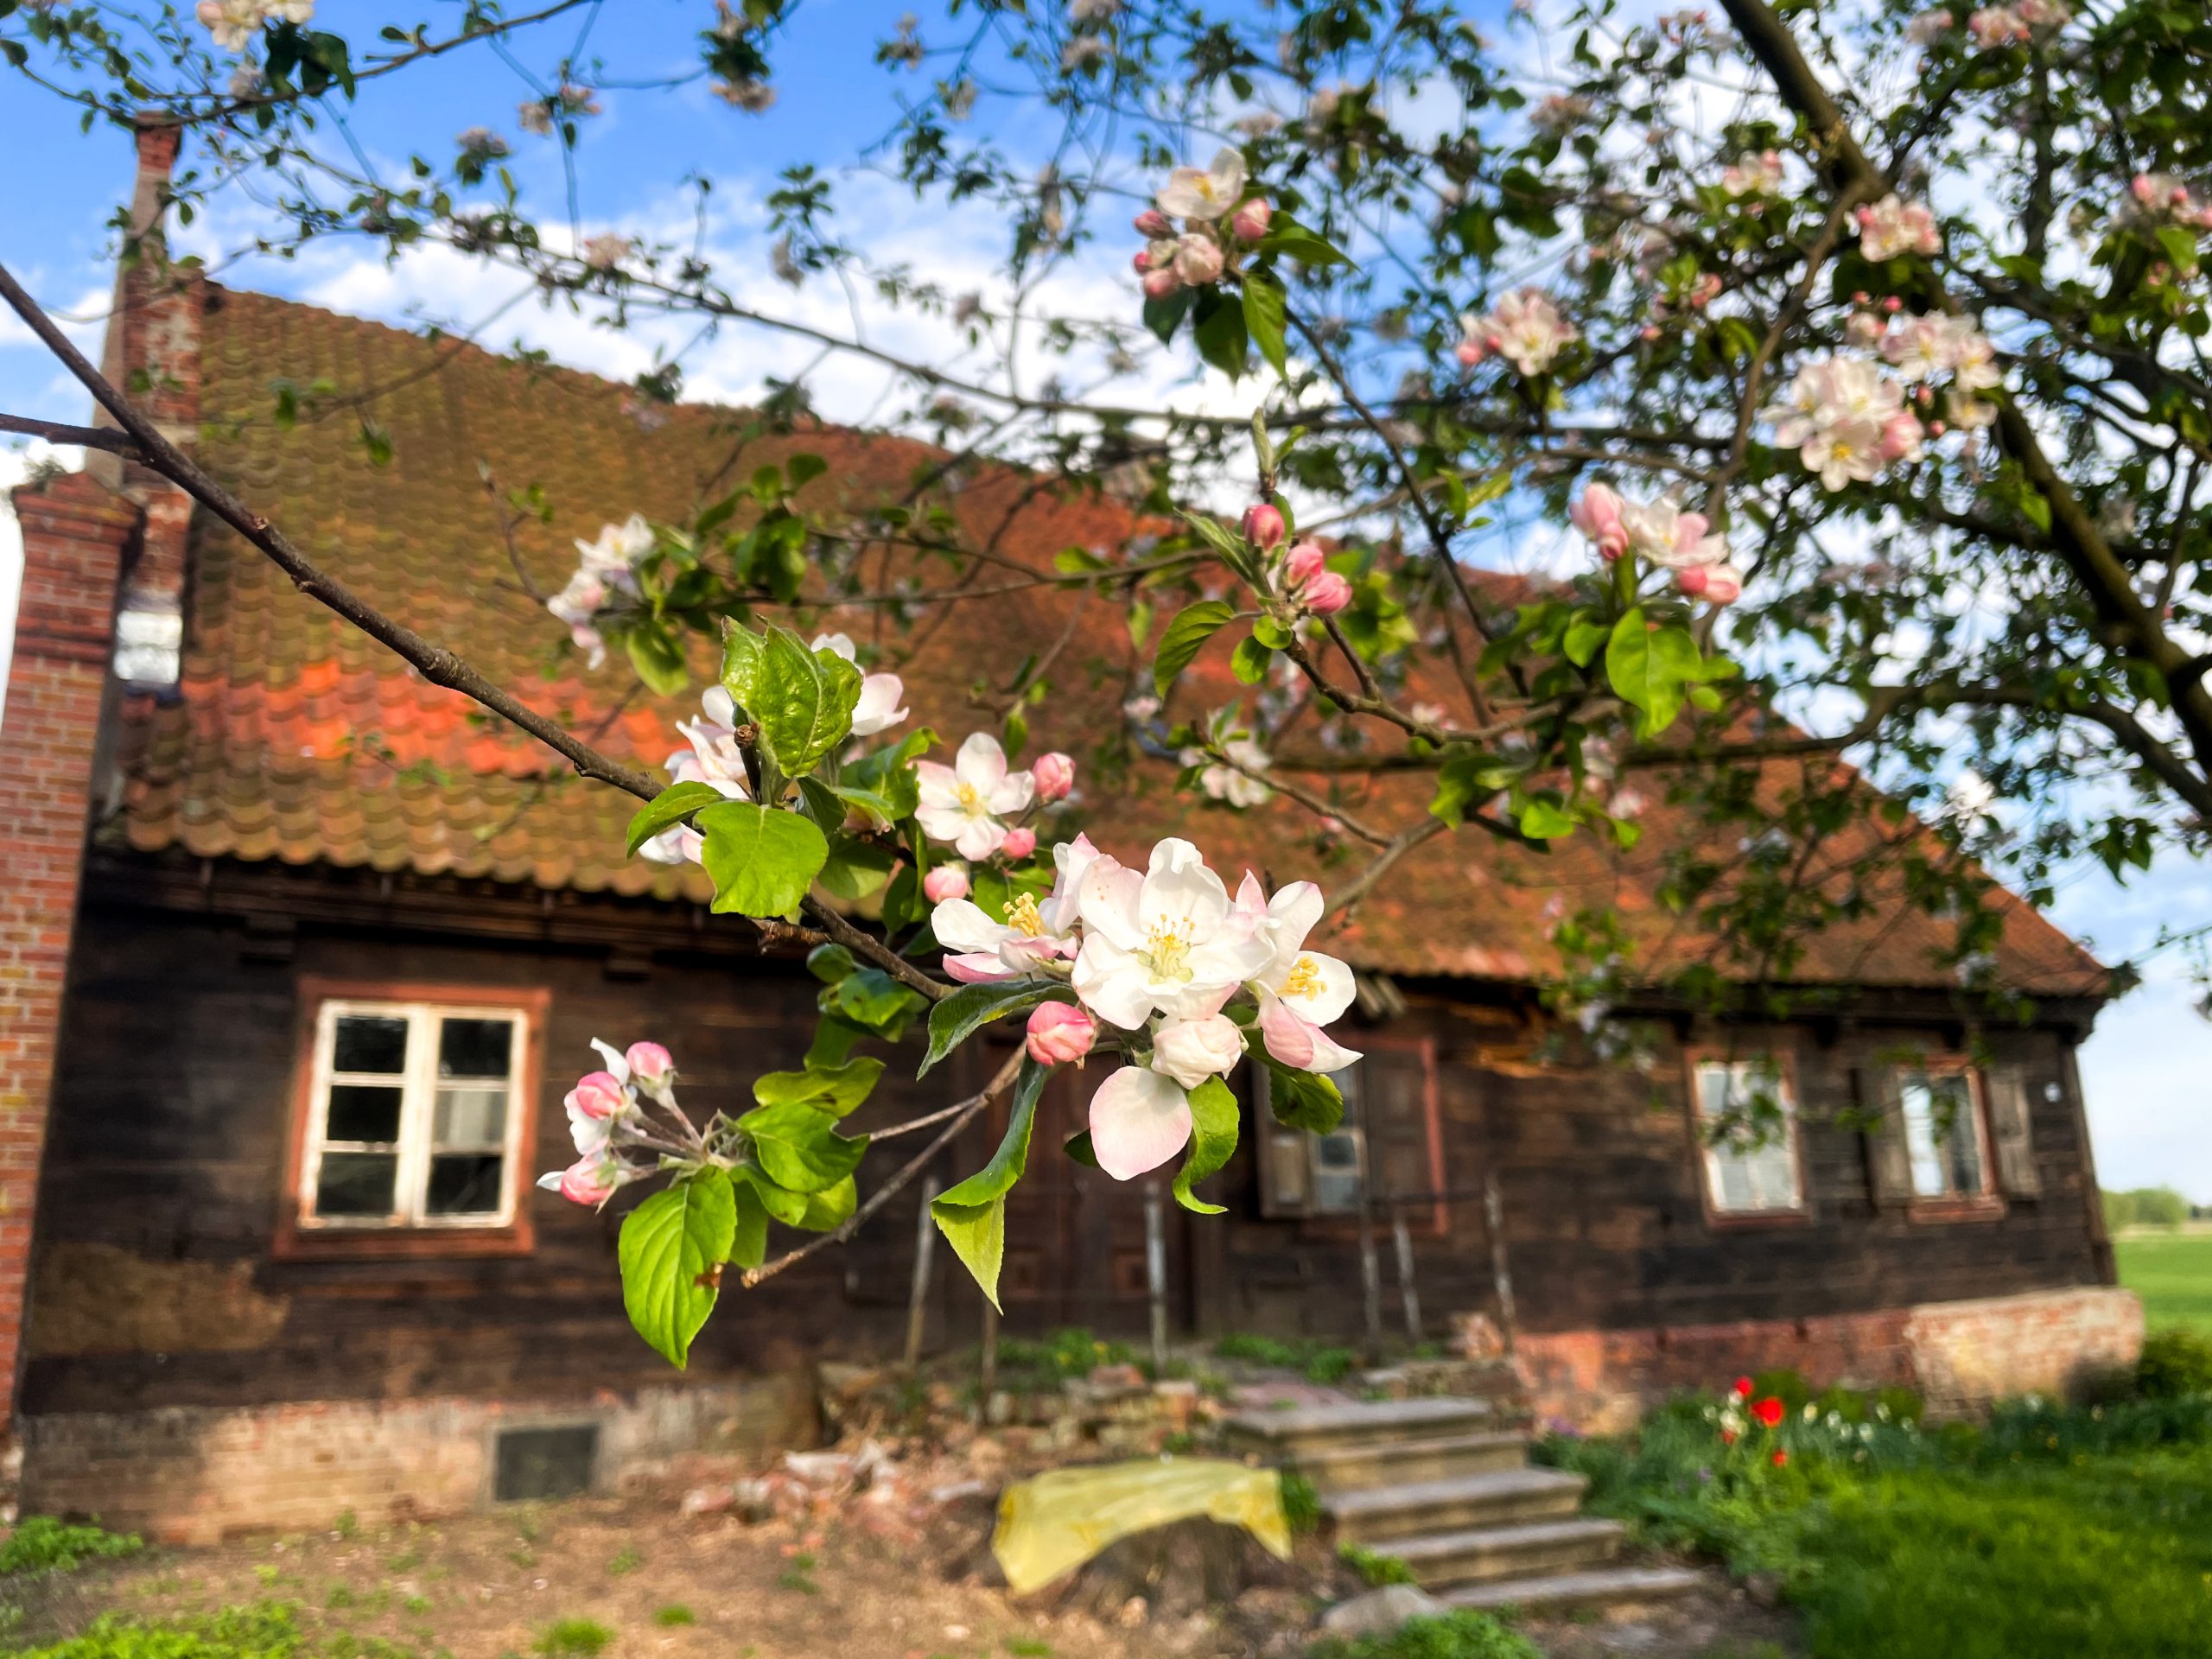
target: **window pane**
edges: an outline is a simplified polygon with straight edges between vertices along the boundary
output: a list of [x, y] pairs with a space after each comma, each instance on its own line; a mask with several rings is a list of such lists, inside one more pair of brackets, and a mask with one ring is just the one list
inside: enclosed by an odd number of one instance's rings
[[442, 1022], [439, 1056], [439, 1076], [452, 1078], [507, 1078], [509, 1071], [512, 1022], [505, 1018], [492, 1019], [446, 1017]]
[[507, 1090], [504, 1088], [441, 1088], [436, 1094], [433, 1141], [437, 1146], [490, 1147], [504, 1144]]
[[1714, 1208], [1725, 1211], [1764, 1211], [1797, 1209], [1801, 1202], [1788, 1116], [1791, 1107], [1783, 1082], [1770, 1063], [1745, 1062], [1701, 1064], [1697, 1071], [1700, 1115], [1710, 1122], [1727, 1119], [1731, 1133], [1707, 1148]]
[[494, 1213], [499, 1209], [502, 1156], [497, 1154], [438, 1154], [430, 1159], [426, 1206], [428, 1215], [453, 1216]]
[[330, 1152], [322, 1157], [315, 1207], [318, 1217], [385, 1217], [392, 1213], [397, 1154], [340, 1152]]
[[333, 1069], [339, 1072], [397, 1074], [404, 1071], [409, 1021], [402, 1016], [342, 1015], [336, 1021]]
[[1932, 1076], [1910, 1072], [1899, 1080], [1915, 1195], [1934, 1198], [1980, 1193], [1984, 1185], [1970, 1084], [1962, 1073]]
[[330, 1089], [325, 1136], [327, 1141], [385, 1143], [398, 1139], [403, 1090], [398, 1086], [336, 1084]]

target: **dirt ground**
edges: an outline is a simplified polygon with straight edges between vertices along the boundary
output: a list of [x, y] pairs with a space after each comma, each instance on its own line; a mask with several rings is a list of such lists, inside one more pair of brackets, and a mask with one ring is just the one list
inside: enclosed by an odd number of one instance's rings
[[[1045, 1592], [1019, 1604], [978, 1570], [988, 1510], [949, 1510], [918, 1529], [874, 1529], [847, 1516], [776, 1518], [748, 1525], [730, 1514], [685, 1516], [668, 1501], [582, 1499], [461, 1516], [448, 1522], [251, 1538], [203, 1550], [162, 1550], [31, 1586], [7, 1643], [31, 1645], [76, 1631], [103, 1611], [153, 1619], [281, 1599], [298, 1605], [303, 1624], [318, 1634], [380, 1638], [411, 1652], [462, 1659], [597, 1654], [614, 1659], [1135, 1659], [1162, 1654], [1198, 1659], [1279, 1659], [1304, 1651], [1319, 1603], [1296, 1575], [1198, 1611]], [[1649, 1617], [1529, 1627], [1552, 1659], [1789, 1659], [1787, 1623], [1719, 1586], [1713, 1593]], [[1309, 1543], [1306, 1580], [1328, 1575], [1327, 1558]]]

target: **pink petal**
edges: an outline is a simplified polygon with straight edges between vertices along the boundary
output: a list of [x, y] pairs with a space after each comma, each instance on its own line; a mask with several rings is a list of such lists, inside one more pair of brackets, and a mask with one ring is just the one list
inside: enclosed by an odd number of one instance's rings
[[1189, 1141], [1193, 1124], [1185, 1092], [1171, 1079], [1141, 1067], [1125, 1067], [1111, 1075], [1093, 1096], [1090, 1109], [1092, 1148], [1100, 1167], [1116, 1180], [1127, 1180], [1160, 1166], [1176, 1156]]

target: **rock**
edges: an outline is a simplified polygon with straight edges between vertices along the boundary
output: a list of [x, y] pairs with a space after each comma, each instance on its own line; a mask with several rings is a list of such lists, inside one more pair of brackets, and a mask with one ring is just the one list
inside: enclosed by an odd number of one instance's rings
[[1412, 1618], [1439, 1616], [1448, 1611], [1446, 1604], [1414, 1585], [1393, 1585], [1363, 1593], [1332, 1608], [1323, 1616], [1319, 1627], [1326, 1634], [1348, 1638], [1393, 1633]]
[[1147, 1621], [1148, 1608], [1146, 1599], [1141, 1596], [1132, 1596], [1123, 1603], [1115, 1616], [1115, 1624], [1125, 1629], [1132, 1629], [1141, 1625]]
[[720, 1513], [731, 1510], [736, 1503], [734, 1488], [731, 1486], [694, 1488], [686, 1493], [682, 1501], [680, 1512], [687, 1517]]
[[1147, 1386], [1143, 1372], [1134, 1363], [1103, 1364], [1093, 1368], [1085, 1380], [1102, 1397], [1143, 1391]]
[[1763, 1608], [1772, 1608], [1780, 1605], [1782, 1599], [1782, 1587], [1780, 1580], [1776, 1575], [1769, 1573], [1754, 1573], [1748, 1575], [1744, 1581], [1745, 1592], [1753, 1604]]

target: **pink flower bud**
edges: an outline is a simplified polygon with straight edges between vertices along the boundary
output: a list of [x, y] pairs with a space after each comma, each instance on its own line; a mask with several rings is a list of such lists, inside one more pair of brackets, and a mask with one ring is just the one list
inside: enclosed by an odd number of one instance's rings
[[1462, 366], [1471, 368], [1479, 365], [1487, 353], [1484, 346], [1480, 341], [1471, 340], [1462, 340], [1456, 349], [1456, 355]]
[[957, 864], [948, 864], [931, 868], [922, 880], [924, 895], [934, 904], [967, 897], [970, 891], [969, 877], [964, 867]]
[[1882, 302], [1882, 309], [1892, 315], [1897, 314], [1902, 310], [1904, 303], [1900, 296], [1893, 295], [1885, 297]]
[[1148, 238], [1158, 239], [1173, 234], [1173, 223], [1165, 214], [1155, 209], [1148, 209], [1137, 215], [1133, 223], [1134, 230]]
[[1298, 594], [1299, 602], [1306, 611], [1319, 616], [1333, 615], [1347, 607], [1352, 601], [1353, 592], [1348, 579], [1338, 573], [1325, 570], [1300, 587]]
[[1244, 203], [1237, 209], [1231, 220], [1231, 231], [1241, 240], [1247, 243], [1257, 243], [1267, 234], [1272, 214], [1271, 207], [1266, 200], [1255, 198]]
[[1096, 1020], [1078, 1007], [1059, 1002], [1046, 1002], [1033, 1010], [1027, 1021], [1026, 1046], [1030, 1058], [1040, 1065], [1050, 1065], [1079, 1061], [1091, 1050], [1098, 1033]]
[[1076, 766], [1070, 756], [1061, 752], [1052, 752], [1039, 758], [1031, 768], [1036, 798], [1044, 803], [1056, 802], [1067, 797], [1073, 788]]
[[2131, 180], [2130, 191], [2139, 201], [2146, 206], [2150, 205], [2158, 194], [2158, 182], [2148, 174], [2138, 174]]
[[1281, 512], [1269, 503], [1258, 503], [1248, 508], [1242, 520], [1243, 531], [1248, 540], [1262, 549], [1270, 550], [1282, 543], [1286, 533], [1286, 525]]
[[670, 1050], [658, 1043], [642, 1041], [631, 1046], [625, 1054], [633, 1078], [648, 1086], [661, 1084], [674, 1074], [675, 1069]]
[[1004, 856], [1009, 860], [1020, 860], [1027, 857], [1035, 850], [1036, 836], [1033, 830], [1027, 827], [1014, 827], [1007, 831], [1001, 850]]
[[1148, 250], [1139, 250], [1133, 258], [1133, 267], [1138, 273], [1144, 273], [1149, 270], [1151, 264], [1150, 255]]
[[1295, 588], [1311, 580], [1325, 569], [1325, 554], [1316, 543], [1302, 542], [1291, 547], [1287, 556], [1285, 569], [1289, 587]]
[[612, 1074], [602, 1071], [584, 1076], [565, 1098], [565, 1104], [586, 1117], [602, 1120], [611, 1117], [627, 1108], [631, 1101], [626, 1089]]
[[571, 1202], [584, 1205], [595, 1205], [604, 1203], [620, 1184], [615, 1174], [617, 1167], [606, 1159], [588, 1157], [576, 1162], [561, 1173], [558, 1187], [559, 1194]]
[[1172, 268], [1148, 270], [1143, 276], [1142, 286], [1146, 296], [1152, 299], [1162, 299], [1173, 295], [1182, 286], [1181, 280]]

